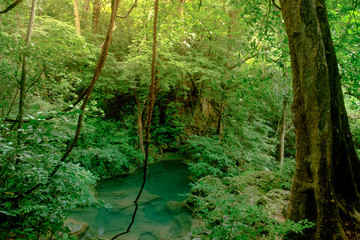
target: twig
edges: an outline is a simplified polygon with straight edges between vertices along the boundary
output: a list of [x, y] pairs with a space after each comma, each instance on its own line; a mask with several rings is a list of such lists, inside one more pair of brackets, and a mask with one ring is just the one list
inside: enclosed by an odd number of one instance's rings
[[[88, 86], [78, 97], [78, 99], [68, 107], [65, 108], [59, 111], [59, 113], [53, 116], [49, 116], [44, 119], [45, 120], [50, 120], [56, 117], [64, 115], [65, 113], [70, 111], [71, 110], [80, 103], [87, 94], [90, 86]], [[2, 120], [6, 122], [18, 122], [18, 119], [12, 119], [6, 118]], [[26, 122], [31, 122], [28, 120], [23, 120], [24, 124]], [[41, 121], [43, 121], [42, 119]]]
[[14, 96], [13, 100], [9, 109], [7, 113], [7, 115], [9, 115], [12, 109], [12, 107], [13, 107], [19, 91], [19, 88], [17, 88], [16, 94]]
[[30, 88], [36, 84], [39, 80], [41, 76], [45, 70], [45, 67], [44, 67], [38, 77], [25, 91], [26, 94], [30, 89]]
[[121, 18], [125, 18], [129, 16], [132, 11], [137, 5], [137, 0], [135, 0], [134, 4], [132, 6], [129, 10], [127, 14], [122, 16], [118, 16], [118, 15], [115, 17]]
[[0, 14], [2, 14], [6, 13], [17, 6], [19, 4], [23, 1], [21, 0], [17, 0], [11, 4], [5, 9], [1, 11], [0, 10]]
[[278, 9], [281, 11], [281, 10], [280, 6], [277, 5], [275, 1], [276, 0], [272, 0], [273, 5]]

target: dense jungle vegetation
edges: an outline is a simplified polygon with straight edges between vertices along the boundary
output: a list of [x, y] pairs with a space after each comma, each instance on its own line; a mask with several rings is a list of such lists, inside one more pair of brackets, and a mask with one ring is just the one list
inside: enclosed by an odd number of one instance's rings
[[[356, 188], [353, 195], [336, 190], [350, 184], [335, 181], [335, 188], [332, 179], [348, 178], [343, 175], [346, 169], [356, 176], [358, 158], [346, 147], [360, 148], [360, 31], [359, 26], [360, 4], [356, 1], [327, 0], [325, 13], [321, 12], [326, 2], [321, 0], [283, 1], [257, 0], [159, 0], [158, 12], [154, 1], [134, 0], [31, 0], [16, 1], [2, 0], [0, 4], [0, 128], [0, 239], [73, 239], [64, 225], [68, 210], [107, 204], [95, 197], [92, 188], [97, 182], [134, 171], [148, 162], [152, 163], [175, 155], [181, 157], [191, 171], [192, 188], [184, 204], [203, 220], [203, 227], [191, 230], [193, 239], [336, 239], [357, 239], [359, 227], [359, 195]], [[324, 46], [328, 69], [340, 69], [335, 78], [341, 79], [341, 85], [327, 85], [320, 82], [314, 87], [299, 87], [296, 78], [312, 81], [312, 66], [320, 66], [321, 54], [317, 54], [313, 63], [307, 57], [313, 53], [304, 42], [318, 39], [312, 32], [318, 33], [325, 40], [318, 46]], [[315, 184], [319, 178], [313, 177], [324, 169], [330, 176], [330, 186], [320, 179], [319, 184], [300, 193], [304, 194], [313, 191], [304, 202], [310, 210], [303, 208], [296, 213], [286, 204], [295, 204], [289, 195], [295, 171], [295, 157], [299, 176], [305, 173], [308, 184]], [[332, 112], [341, 109], [342, 100], [333, 100], [333, 92], [342, 90], [347, 113], [339, 128]], [[334, 222], [321, 213], [321, 199], [336, 204]], [[329, 126], [331, 134], [302, 133], [313, 121], [320, 132]], [[291, 23], [291, 8], [302, 16], [301, 24], [309, 26], [292, 31], [291, 27], [301, 26], [297, 22]], [[320, 154], [333, 152], [320, 158], [319, 163], [328, 163], [325, 168], [317, 167], [317, 156], [311, 146], [320, 146]], [[331, 118], [311, 120], [312, 112], [332, 113]], [[308, 152], [306, 171], [301, 172], [301, 151]], [[333, 187], [336, 194], [317, 197], [316, 193]], [[337, 141], [336, 132], [343, 132], [348, 136], [346, 144]], [[321, 226], [327, 225], [337, 229], [325, 236]], [[328, 75], [314, 74], [319, 79], [333, 78], [330, 70]], [[360, 180], [355, 176], [348, 181], [360, 187]], [[305, 111], [323, 100], [316, 109], [307, 115]], [[338, 62], [331, 66], [329, 56], [336, 56]], [[349, 121], [352, 134], [346, 130], [345, 117]], [[332, 34], [325, 37], [327, 20]], [[340, 161], [341, 157], [350, 161], [350, 167]], [[297, 100], [302, 90], [307, 98]], [[313, 15], [320, 24], [313, 24]], [[292, 197], [298, 194], [293, 186]], [[315, 95], [306, 95], [312, 89]], [[342, 149], [340, 155], [333, 149]], [[327, 142], [334, 147], [325, 148]], [[304, 150], [303, 143], [311, 150]], [[306, 107], [297, 107], [304, 102]], [[292, 122], [292, 113], [297, 121]], [[306, 56], [300, 59], [302, 51]]]

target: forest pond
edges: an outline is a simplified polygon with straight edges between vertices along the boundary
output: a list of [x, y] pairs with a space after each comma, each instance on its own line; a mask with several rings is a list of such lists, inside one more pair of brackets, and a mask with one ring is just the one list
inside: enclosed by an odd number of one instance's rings
[[[164, 161], [149, 166], [149, 170], [147, 182], [145, 188], [139, 201], [139, 209], [134, 224], [129, 233], [117, 239], [133, 239], [150, 240], [155, 239], [183, 239], [185, 235], [189, 232], [193, 222], [193, 218], [190, 212], [183, 207], [181, 203], [185, 198], [185, 194], [189, 192], [190, 188], [188, 178], [187, 180], [188, 172], [187, 166], [178, 161]], [[84, 210], [75, 210], [71, 211], [69, 218], [82, 222], [89, 223], [89, 228], [81, 239], [86, 239], [86, 237], [103, 237], [111, 239], [117, 234], [126, 230], [130, 222], [134, 207], [134, 201], [142, 182], [143, 168], [133, 174], [108, 180], [98, 185], [96, 188], [98, 198], [104, 200], [113, 207], [110, 209], [103, 208]]]

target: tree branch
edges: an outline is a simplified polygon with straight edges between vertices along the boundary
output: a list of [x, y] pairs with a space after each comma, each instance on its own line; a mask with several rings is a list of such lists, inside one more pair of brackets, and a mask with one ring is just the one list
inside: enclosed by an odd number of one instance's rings
[[[50, 120], [59, 116], [61, 116], [75, 108], [83, 99], [87, 94], [89, 90], [90, 86], [89, 86], [78, 96], [77, 100], [68, 107], [65, 108], [59, 111], [59, 113], [55, 115], [46, 117], [44, 120]], [[15, 122], [15, 123], [19, 121], [18, 119], [12, 119], [6, 118], [2, 120], [6, 122]], [[28, 120], [23, 120], [24, 124], [26, 122], [31, 122]]]
[[31, 88], [32, 87], [38, 82], [42, 74], [45, 70], [45, 67], [44, 67], [38, 77], [25, 91], [26, 94]]
[[78, 121], [76, 132], [74, 138], [72, 142], [66, 150], [59, 162], [45, 180], [36, 184], [36, 185], [29, 189], [24, 193], [18, 196], [17, 198], [28, 195], [34, 191], [42, 186], [46, 185], [50, 180], [57, 172], [72, 150], [76, 144], [78, 140], [80, 133], [83, 119], [86, 105], [91, 95], [93, 88], [100, 76], [103, 67], [106, 61], [109, 50], [110, 45], [112, 36], [112, 30], [115, 24], [116, 12], [119, 6], [120, 0], [114, 0], [114, 8], [112, 11], [109, 25], [107, 34], [104, 43], [102, 50], [99, 57], [98, 62], [95, 68], [93, 77], [91, 82], [88, 88], [82, 93], [86, 92], [85, 98], [82, 104], [81, 108], [82, 112], [79, 116]]
[[278, 9], [281, 11], [281, 10], [280, 6], [277, 5], [275, 1], [276, 0], [272, 0], [273, 5]]
[[118, 16], [118, 15], [115, 17], [121, 18], [125, 18], [129, 16], [132, 11], [137, 5], [137, 0], [135, 0], [134, 4], [132, 6], [129, 10], [127, 14], [122, 16]]
[[0, 10], [0, 14], [2, 14], [6, 13], [17, 6], [19, 4], [23, 1], [21, 0], [17, 0], [11, 4], [5, 9], [1, 11]]
[[259, 53], [258, 52], [254, 53], [255, 54], [249, 56], [244, 59], [240, 60], [241, 61], [231, 66], [227, 67], [228, 70], [230, 70], [238, 66], [239, 66], [252, 58], [256, 57]]

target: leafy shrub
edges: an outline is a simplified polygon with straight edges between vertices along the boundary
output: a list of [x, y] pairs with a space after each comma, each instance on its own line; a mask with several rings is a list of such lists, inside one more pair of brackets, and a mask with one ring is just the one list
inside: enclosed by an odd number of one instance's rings
[[[7, 125], [2, 125], [3, 136], [0, 140], [0, 223], [0, 238], [5, 239], [11, 237], [25, 239], [37, 239], [49, 236], [57, 239], [61, 239], [60, 232], [67, 232], [63, 227], [63, 221], [66, 217], [66, 212], [72, 208], [81, 207], [88, 207], [96, 205], [96, 201], [88, 186], [96, 183], [96, 178], [88, 171], [76, 164], [69, 162], [59, 162], [64, 141], [49, 141], [52, 132], [56, 131], [55, 124], [44, 124], [40, 122], [36, 125], [27, 124], [21, 131], [20, 140], [17, 137], [17, 135], [7, 131]], [[60, 166], [55, 175], [50, 178], [49, 177], [55, 166]], [[39, 187], [32, 191], [28, 190], [39, 184]], [[66, 139], [66, 133], [63, 139], [62, 140]]]
[[157, 102], [160, 102], [154, 109], [154, 114], [152, 122], [152, 130], [151, 132], [152, 140], [157, 146], [166, 145], [171, 148], [171, 147], [175, 147], [178, 145], [179, 137], [183, 133], [184, 125], [180, 120], [181, 115], [178, 115], [178, 110], [176, 104], [173, 102], [167, 104], [160, 101], [165, 99], [161, 99]]
[[106, 178], [127, 172], [130, 168], [141, 164], [143, 157], [140, 151], [135, 149], [136, 145], [136, 140], [135, 133], [130, 130], [124, 129], [120, 122], [107, 121], [103, 119], [88, 119], [84, 127], [84, 132], [77, 148], [73, 150], [70, 158], [74, 163], [78, 163], [86, 169], [92, 172], [96, 176], [100, 178]]
[[274, 134], [274, 132], [270, 123], [262, 118], [262, 114], [254, 112], [254, 110], [249, 109], [249, 106], [245, 106], [241, 104], [233, 104], [229, 108], [229, 112], [227, 115], [227, 127], [224, 136], [224, 140], [231, 148], [231, 152], [236, 157], [243, 168], [258, 170], [262, 170], [265, 168], [272, 169], [274, 165], [274, 158], [276, 146], [276, 140], [270, 136]]
[[[265, 239], [286, 239], [286, 234], [291, 232], [300, 233], [305, 229], [313, 227], [314, 224], [305, 220], [297, 222], [288, 220], [283, 223], [277, 221], [267, 215], [261, 207], [231, 200], [223, 200], [216, 203], [219, 208], [216, 212], [214, 211], [205, 213], [206, 224], [205, 228], [198, 229], [193, 233], [203, 235], [203, 239], [230, 239], [242, 240]], [[201, 233], [205, 232], [210, 233], [207, 235]]]
[[189, 164], [189, 168], [194, 179], [198, 179], [207, 175], [221, 176], [225, 176], [235, 174], [239, 170], [236, 165], [236, 160], [232, 158], [232, 154], [230, 150], [230, 147], [215, 138], [198, 136], [192, 136], [188, 141], [188, 146], [183, 150], [188, 157], [192, 160]]
[[[277, 186], [277, 180], [270, 171], [263, 171], [261, 172], [248, 172], [239, 176], [232, 177], [228, 177], [221, 179], [211, 176], [207, 176], [194, 183], [185, 203], [188, 207], [201, 216], [205, 223], [205, 227], [195, 229], [193, 233], [202, 239], [239, 239], [243, 240], [264, 239], [284, 239], [289, 232], [300, 233], [305, 229], [314, 226], [306, 220], [297, 223], [290, 221], [282, 221], [281, 211], [285, 200], [288, 199], [288, 192], [283, 190], [274, 191], [270, 185]], [[276, 202], [271, 201], [266, 204], [266, 196], [276, 198]], [[271, 211], [269, 211], [269, 203], [271, 206]]]
[[283, 167], [273, 172], [276, 177], [280, 179], [278, 186], [275, 187], [277, 187], [286, 190], [291, 190], [292, 179], [294, 175], [295, 171], [295, 159], [291, 158], [286, 158], [284, 162]]

